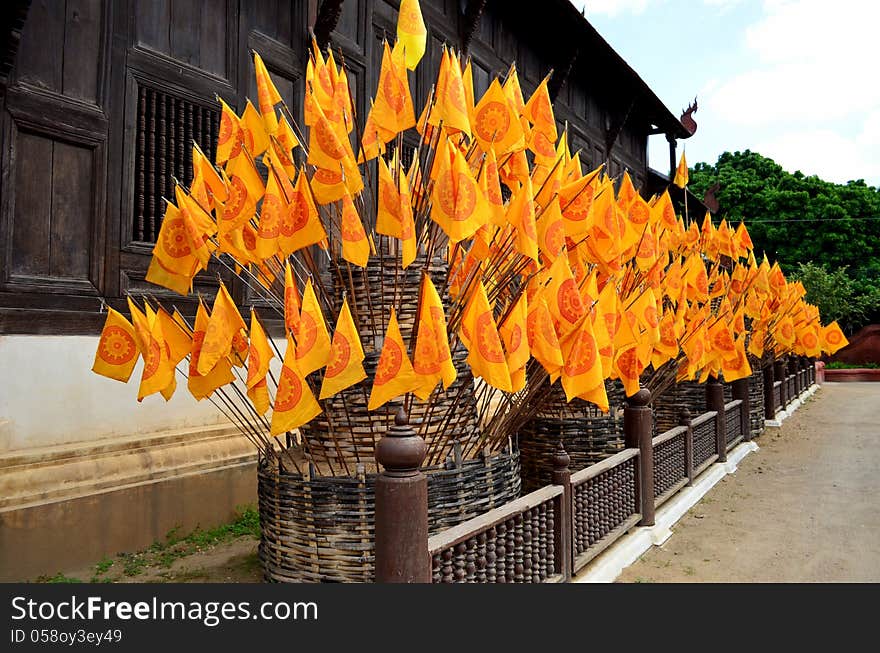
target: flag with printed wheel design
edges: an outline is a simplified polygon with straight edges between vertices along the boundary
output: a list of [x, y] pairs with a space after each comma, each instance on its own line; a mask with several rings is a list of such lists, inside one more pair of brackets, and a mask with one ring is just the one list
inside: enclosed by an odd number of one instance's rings
[[193, 397], [199, 401], [209, 396], [218, 388], [233, 381], [235, 377], [232, 371], [232, 364], [228, 357], [222, 357], [207, 374], [203, 375], [198, 372], [198, 366], [209, 322], [209, 318], [206, 308], [200, 299], [193, 328], [192, 347], [190, 354], [189, 369], [187, 386]]
[[485, 289], [481, 280], [478, 279], [469, 299], [462, 322], [461, 327], [469, 352], [467, 360], [475, 376], [480, 376], [491, 386], [505, 392], [512, 392], [512, 383], [505, 355]]
[[277, 388], [270, 427], [270, 434], [274, 436], [280, 435], [306, 423], [322, 412], [303, 374], [299, 369], [295, 357], [295, 346], [289, 338]]
[[230, 353], [234, 336], [242, 329], [246, 329], [246, 325], [226, 288], [225, 284], [221, 283], [212, 308], [197, 368], [200, 374], [205, 375], [216, 365], [219, 360]]
[[413, 367], [420, 380], [420, 386], [413, 392], [422, 400], [426, 400], [436, 386], [441, 379], [446, 390], [458, 375], [451, 358], [445, 315], [440, 297], [428, 274], [422, 274], [417, 336], [413, 359]]
[[265, 332], [252, 308], [250, 317], [251, 321], [247, 376], [246, 380], [247, 394], [260, 415], [265, 414], [270, 405], [269, 396], [266, 379], [269, 369], [269, 362], [274, 356]]
[[134, 326], [122, 315], [113, 309], [108, 307], [108, 314], [100, 337], [93, 364], [92, 371], [100, 375], [123, 382], [128, 382], [138, 359], [139, 352], [135, 336]]
[[421, 386], [422, 380], [415, 372], [408, 356], [404, 342], [401, 335], [395, 311], [392, 307], [383, 345], [368, 402], [368, 410], [375, 410], [394, 398], [409, 392], [413, 392]]
[[340, 311], [337, 321], [331, 345], [330, 358], [325, 370], [320, 392], [319, 399], [328, 398], [366, 378], [366, 373], [363, 367], [364, 354], [359, 335], [346, 298]]
[[305, 376], [327, 364], [330, 358], [330, 347], [331, 343], [322, 311], [313, 287], [311, 278], [309, 279], [304, 290], [299, 322], [296, 334], [296, 361], [298, 370]]

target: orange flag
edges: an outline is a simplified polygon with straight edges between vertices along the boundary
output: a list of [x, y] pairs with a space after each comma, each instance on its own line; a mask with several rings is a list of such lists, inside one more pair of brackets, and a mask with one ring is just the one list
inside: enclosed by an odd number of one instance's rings
[[402, 0], [399, 8], [397, 28], [397, 40], [405, 50], [405, 65], [410, 70], [414, 70], [424, 53], [426, 48], [427, 32], [420, 8], [418, 0]]
[[152, 283], [166, 287], [186, 296], [191, 289], [192, 279], [199, 267], [199, 259], [194, 251], [195, 247], [185, 221], [178, 207], [169, 202], [153, 250], [153, 255], [146, 279]]
[[518, 117], [496, 78], [476, 106], [474, 112], [474, 134], [481, 149], [487, 153], [491, 148], [498, 157], [524, 147], [524, 133]]
[[266, 414], [270, 404], [266, 378], [269, 368], [269, 362], [274, 356], [269, 344], [266, 334], [253, 309], [251, 309], [251, 322], [247, 377], [246, 380], [247, 394], [260, 415]]
[[328, 398], [366, 378], [366, 374], [363, 367], [364, 353], [358, 332], [350, 311], [346, 297], [339, 314], [331, 345], [330, 359], [325, 370], [319, 397], [321, 399]]
[[538, 293], [535, 300], [528, 305], [527, 326], [528, 341], [531, 354], [544, 368], [550, 374], [556, 374], [563, 364], [563, 360], [560, 345], [554, 328], [551, 314], [544, 297]]
[[278, 384], [270, 427], [270, 434], [274, 436], [287, 432], [308, 422], [321, 412], [321, 407], [315, 399], [302, 373], [299, 369], [294, 355], [295, 347], [289, 338]]
[[527, 293], [522, 293], [498, 329], [506, 350], [506, 361], [508, 368], [511, 372], [514, 392], [520, 391], [525, 380], [524, 375], [518, 375], [520, 379], [514, 379], [515, 373], [524, 368], [531, 356], [529, 346], [527, 334], [528, 326], [527, 320], [528, 314]]
[[550, 279], [543, 292], [553, 317], [560, 324], [559, 331], [560, 335], [568, 334], [582, 318], [586, 310], [569, 266], [567, 257], [559, 256], [553, 263], [548, 272]]
[[194, 324], [190, 357], [188, 380], [188, 389], [195, 399], [200, 400], [211, 395], [216, 389], [228, 383], [233, 382], [235, 378], [230, 360], [226, 357], [221, 358], [206, 375], [201, 375], [198, 371], [198, 366], [209, 323], [209, 317], [203, 303], [200, 299]]
[[[400, 56], [393, 56], [386, 40], [383, 46], [383, 54], [377, 91], [370, 112], [369, 119], [392, 137], [416, 124], [412, 100], [406, 71]], [[400, 46], [395, 46], [396, 53]]]
[[400, 332], [394, 308], [392, 307], [383, 346], [377, 366], [372, 388], [368, 402], [368, 410], [375, 410], [389, 401], [403, 394], [417, 390], [422, 384], [422, 380], [415, 372], [407, 354], [405, 345]]
[[256, 237], [256, 254], [259, 259], [264, 260], [274, 255], [278, 250], [278, 238], [281, 228], [282, 218], [288, 211], [288, 204], [279, 184], [276, 175], [270, 168], [265, 191], [260, 212], [260, 217]]
[[503, 348], [494, 320], [486, 292], [481, 280], [478, 280], [469, 300], [462, 322], [463, 339], [469, 350], [467, 361], [473, 370], [474, 376], [480, 376], [492, 387], [507, 392], [512, 392], [512, 383]]
[[304, 169], [299, 175], [285, 213], [283, 213], [279, 229], [278, 243], [281, 253], [286, 256], [307, 246], [323, 242], [327, 238], [327, 234], [322, 223], [310, 189]]
[[470, 237], [484, 224], [489, 221], [489, 209], [482, 191], [471, 173], [463, 154], [457, 148], [449, 147], [453, 152], [451, 165], [445, 156], [441, 159], [439, 175], [433, 188], [431, 218], [441, 226], [453, 244]]
[[338, 129], [328, 119], [319, 106], [315, 105], [316, 120], [309, 130], [309, 152], [307, 162], [317, 167], [335, 171], [341, 170], [346, 159], [355, 161], [347, 135], [340, 134]]
[[215, 162], [218, 166], [230, 159], [238, 155], [241, 150], [243, 142], [242, 130], [238, 116], [222, 99], [218, 99], [221, 105], [221, 114], [215, 158]]
[[108, 307], [108, 314], [103, 327], [96, 352], [92, 371], [98, 374], [124, 383], [129, 380], [138, 358], [138, 348], [135, 337], [135, 330], [132, 324], [123, 316], [113, 309]]
[[266, 151], [269, 146], [269, 136], [267, 132], [263, 118], [253, 105], [249, 99], [248, 99], [240, 120], [241, 131], [243, 142], [243, 147], [251, 157], [256, 157]]
[[330, 358], [330, 347], [331, 343], [324, 318], [313, 287], [311, 279], [309, 279], [304, 290], [300, 317], [296, 335], [296, 357], [297, 369], [305, 376], [327, 364]]
[[539, 253], [532, 187], [530, 178], [526, 178], [525, 182], [519, 189], [508, 205], [507, 214], [507, 220], [517, 231], [516, 247], [519, 252], [537, 262]]
[[290, 262], [287, 260], [285, 267], [284, 308], [284, 315], [285, 329], [289, 335], [297, 333], [298, 327], [300, 321], [301, 303], [298, 289], [295, 283]]
[[371, 248], [360, 217], [353, 203], [350, 195], [346, 192], [343, 196], [341, 222], [342, 257], [351, 263], [366, 268], [369, 258]]
[[[570, 336], [563, 341], [562, 348], [563, 358], [565, 362], [562, 368], [562, 384], [568, 401], [577, 396], [587, 395], [594, 397], [592, 401], [604, 411], [608, 411], [608, 403], [604, 387], [604, 377], [596, 339], [594, 335], [591, 320], [585, 316], [578, 328], [574, 330]], [[597, 392], [601, 386], [601, 393]]]
[[822, 350], [829, 354], [833, 354], [850, 343], [846, 339], [836, 320], [834, 321], [821, 329], [820, 338], [821, 346]]
[[722, 370], [725, 382], [730, 383], [739, 379], [749, 377], [752, 372], [745, 349], [744, 343], [746, 335], [744, 332], [736, 339], [735, 350], [730, 356], [722, 359]]
[[673, 183], [684, 190], [689, 180], [688, 168], [684, 151], [683, 150], [676, 171]]
[[274, 134], [278, 127], [278, 123], [274, 107], [283, 101], [270, 76], [262, 59], [258, 53], [254, 52], [254, 62], [259, 106], [261, 115], [265, 124], [266, 131], [270, 134]]
[[144, 361], [144, 366], [138, 393], [138, 402], [142, 401], [144, 397], [161, 391], [166, 400], [170, 398], [175, 386], [174, 368], [170, 363], [170, 352], [162, 333], [161, 326], [151, 309], [147, 305], [148, 315], [142, 313], [129, 297], [128, 302], [134, 328]]
[[456, 379], [457, 372], [452, 362], [448, 340], [446, 320], [441, 300], [428, 274], [423, 274], [420, 298], [418, 330], [413, 361], [414, 372], [420, 377], [420, 386], [413, 392], [422, 400], [426, 400], [441, 379], [445, 390]]
[[242, 329], [247, 328], [224, 284], [221, 282], [219, 291], [216, 295], [201, 351], [198, 364], [198, 372], [202, 375], [208, 374], [221, 358], [225, 357], [231, 350], [233, 337]]

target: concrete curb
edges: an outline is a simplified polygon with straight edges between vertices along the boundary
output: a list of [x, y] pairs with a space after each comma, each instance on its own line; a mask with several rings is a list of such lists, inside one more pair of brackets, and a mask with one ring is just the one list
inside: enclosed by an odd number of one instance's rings
[[588, 566], [571, 580], [576, 583], [613, 583], [623, 570], [636, 561], [653, 546], [659, 546], [671, 537], [672, 533], [671, 527], [676, 523], [716, 484], [728, 474], [735, 473], [738, 463], [747, 455], [760, 449], [755, 442], [749, 441], [739, 445], [730, 452], [726, 463], [716, 463], [712, 465], [696, 479], [692, 487], [687, 487], [670, 499], [657, 511], [654, 526], [637, 528], [623, 537], [587, 565]]

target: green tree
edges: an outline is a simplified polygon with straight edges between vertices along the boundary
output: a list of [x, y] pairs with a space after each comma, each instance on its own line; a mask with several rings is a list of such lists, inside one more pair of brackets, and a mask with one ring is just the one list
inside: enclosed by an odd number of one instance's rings
[[[869, 186], [861, 179], [838, 185], [815, 176], [806, 176], [799, 172], [789, 173], [772, 160], [747, 149], [743, 152], [724, 152], [714, 165], [699, 162], [690, 173], [690, 189], [699, 196], [710, 186], [716, 183], [720, 186], [715, 195], [719, 202], [719, 216], [735, 224], [744, 219], [759, 255], [764, 251], [771, 260], [777, 260], [788, 276], [802, 263], [814, 263], [835, 279], [846, 279], [854, 297], [859, 297], [861, 309], [845, 318], [853, 329], [871, 321], [880, 321], [880, 189]], [[845, 268], [842, 278], [836, 275], [840, 268]]]
[[789, 276], [790, 280], [800, 280], [807, 292], [804, 300], [819, 307], [823, 323], [828, 323], [837, 320], [844, 331], [851, 333], [866, 322], [872, 311], [880, 302], [880, 289], [865, 291], [848, 275], [846, 265], [830, 271], [823, 265], [812, 263], [799, 263]]

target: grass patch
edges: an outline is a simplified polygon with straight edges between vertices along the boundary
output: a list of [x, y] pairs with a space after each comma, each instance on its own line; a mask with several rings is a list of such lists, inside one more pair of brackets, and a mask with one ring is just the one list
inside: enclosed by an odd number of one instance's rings
[[825, 365], [825, 369], [880, 369], [880, 364], [876, 363], [862, 363], [858, 364], [841, 362], [842, 361], [833, 361], [835, 362], [830, 362]]
[[59, 572], [52, 576], [41, 575], [34, 582], [41, 583], [56, 584], [79, 583], [83, 582], [81, 579], [67, 576], [60, 572]]

